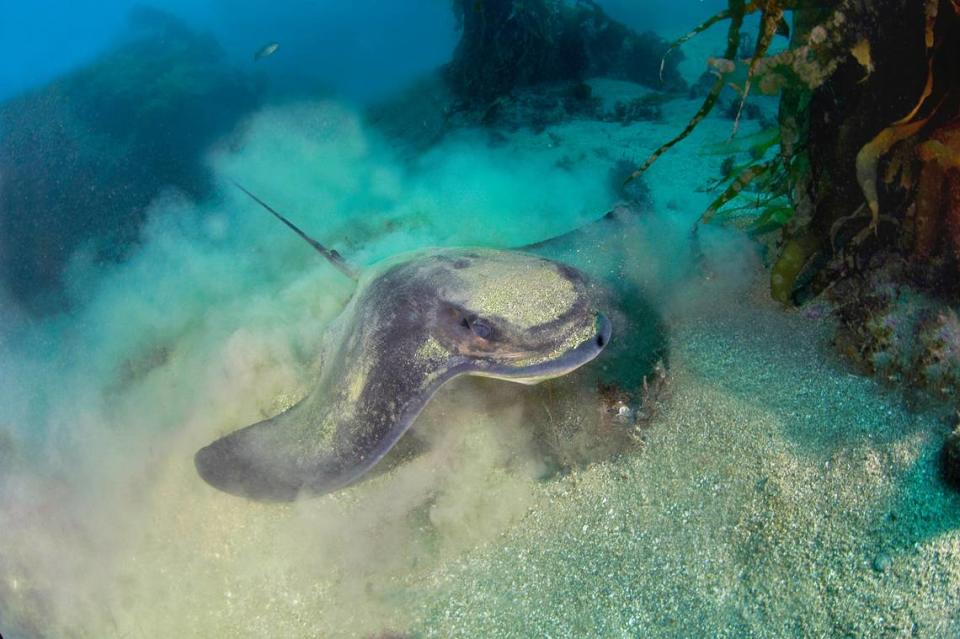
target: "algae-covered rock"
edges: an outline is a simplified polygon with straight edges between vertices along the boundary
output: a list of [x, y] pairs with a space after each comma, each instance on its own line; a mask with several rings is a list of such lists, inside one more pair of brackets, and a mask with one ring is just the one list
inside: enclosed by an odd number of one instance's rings
[[831, 265], [813, 261], [817, 274], [801, 287], [810, 289], [803, 294], [819, 293], [845, 276], [849, 262], [864, 264], [874, 255], [887, 252], [917, 259], [947, 276], [930, 288], [936, 293], [950, 289], [957, 269], [951, 246], [948, 205], [932, 206], [925, 196], [925, 183], [938, 191], [946, 189], [940, 180], [921, 181], [924, 144], [960, 118], [960, 94], [956, 80], [960, 58], [960, 15], [948, 0], [875, 0], [827, 9], [807, 9], [797, 13], [794, 44], [822, 39], [832, 43], [831, 57], [813, 68], [830, 71], [823, 78], [813, 74], [808, 98], [797, 99], [797, 88], [785, 92], [781, 107], [781, 124], [802, 122], [801, 147], [805, 146], [810, 162], [810, 172], [795, 190], [810, 215], [802, 218], [803, 233], [818, 239], [821, 258], [836, 257]]

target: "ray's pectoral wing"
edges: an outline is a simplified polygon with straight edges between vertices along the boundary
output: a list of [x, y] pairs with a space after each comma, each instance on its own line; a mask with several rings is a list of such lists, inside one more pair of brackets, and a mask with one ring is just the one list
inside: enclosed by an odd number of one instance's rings
[[338, 387], [329, 393], [320, 388], [298, 404], [277, 416], [231, 433], [198, 451], [195, 457], [196, 468], [203, 479], [215, 487], [229, 493], [260, 501], [291, 501], [301, 494], [317, 495], [329, 492], [354, 482], [379, 461], [404, 433], [439, 386], [456, 374], [452, 371], [441, 374], [436, 371], [404, 369], [399, 376], [395, 367], [384, 364], [372, 372], [362, 385], [351, 385], [348, 379], [337, 380]]

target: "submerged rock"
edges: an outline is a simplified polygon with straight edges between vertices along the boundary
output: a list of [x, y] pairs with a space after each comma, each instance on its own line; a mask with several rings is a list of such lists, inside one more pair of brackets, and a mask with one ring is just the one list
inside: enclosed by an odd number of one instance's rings
[[468, 0], [457, 0], [453, 5], [462, 30], [462, 38], [445, 73], [448, 82], [458, 97], [468, 102], [486, 103], [510, 94], [516, 89], [548, 82], [577, 81], [596, 76], [607, 76], [674, 91], [686, 91], [686, 86], [677, 69], [683, 55], [677, 52], [667, 58], [661, 74], [661, 62], [669, 44], [653, 32], [638, 34], [610, 17], [594, 2], [567, 3], [555, 0], [527, 0], [521, 3], [510, 0], [489, 0], [479, 3]]
[[941, 400], [953, 400], [960, 395], [960, 324], [955, 307], [948, 298], [935, 296], [925, 292], [923, 266], [919, 269], [885, 253], [870, 268], [859, 273], [857, 278], [845, 277], [828, 291], [823, 300], [832, 304], [832, 315], [837, 321], [834, 345], [844, 359], [853, 365], [858, 372], [874, 376], [884, 383]]
[[944, 445], [941, 456], [941, 469], [944, 479], [954, 488], [960, 490], [960, 426], [957, 426], [947, 439]]
[[892, 558], [887, 554], [881, 552], [875, 556], [872, 562], [872, 567], [876, 572], [883, 573], [888, 572], [892, 565]]
[[622, 157], [609, 170], [611, 189], [623, 202], [639, 211], [651, 210], [653, 206], [653, 199], [650, 187], [645, 179], [641, 176], [628, 181], [638, 163]]
[[142, 9], [132, 15], [128, 41], [86, 66], [54, 81], [50, 85], [0, 104], [0, 257], [0, 278], [16, 299], [37, 311], [58, 305], [62, 273], [71, 256], [82, 246], [90, 244], [95, 260], [122, 259], [137, 238], [149, 204], [162, 190], [172, 188], [196, 198], [207, 193], [209, 177], [202, 159], [209, 146], [258, 103], [258, 91], [251, 79], [227, 67], [218, 44], [209, 36], [193, 32], [173, 17], [158, 11]]

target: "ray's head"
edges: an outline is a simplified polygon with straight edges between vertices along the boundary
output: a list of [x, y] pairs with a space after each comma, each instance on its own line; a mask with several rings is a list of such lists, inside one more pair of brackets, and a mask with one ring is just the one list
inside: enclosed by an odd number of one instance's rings
[[461, 363], [465, 373], [531, 383], [565, 374], [592, 360], [604, 349], [611, 337], [611, 322], [598, 310], [590, 283], [575, 269], [540, 257], [509, 251], [476, 249], [443, 251], [432, 257], [426, 266], [437, 283], [435, 302], [423, 318], [429, 323], [424, 352], [444, 352]]

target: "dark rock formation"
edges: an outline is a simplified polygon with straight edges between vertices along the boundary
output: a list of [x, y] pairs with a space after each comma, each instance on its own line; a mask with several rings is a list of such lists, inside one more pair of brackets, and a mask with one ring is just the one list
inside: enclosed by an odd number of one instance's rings
[[219, 45], [210, 37], [192, 32], [167, 14], [140, 9], [131, 20], [132, 35], [127, 42], [88, 65], [41, 88], [0, 105], [0, 276], [14, 297], [36, 311], [58, 306], [61, 301], [59, 291], [63, 270], [71, 255], [82, 245], [91, 245], [98, 259], [122, 258], [137, 238], [148, 204], [161, 190], [172, 187], [196, 198], [206, 193], [209, 177], [201, 159], [207, 148], [257, 103], [257, 91], [249, 79], [225, 66]]
[[607, 16], [595, 2], [583, 0], [571, 3], [560, 0], [455, 0], [454, 7], [462, 29], [462, 38], [446, 71], [447, 80], [457, 96], [468, 102], [486, 103], [509, 94], [515, 89], [543, 83], [566, 81], [576, 82], [590, 77], [606, 76], [673, 91], [685, 91], [685, 85], [676, 68], [682, 56], [677, 51], [668, 58], [661, 79], [660, 62], [668, 44], [654, 33], [638, 34]]
[[[801, 292], [801, 298], [824, 289], [849, 270], [851, 263], [860, 269], [874, 253], [892, 251], [908, 257], [915, 249], [916, 221], [908, 214], [918, 197], [917, 179], [922, 161], [915, 149], [960, 115], [960, 20], [950, 0], [941, 0], [927, 46], [925, 3], [914, 0], [879, 0], [842, 5], [844, 42], [834, 72], [804, 100], [785, 92], [781, 110], [781, 121], [787, 118], [806, 123], [805, 144], [811, 167], [808, 183], [800, 186], [807, 201], [801, 204], [802, 233], [807, 250], [818, 252], [822, 259], [812, 261], [818, 273], [808, 283], [809, 290]], [[876, 177], [882, 218], [876, 233], [861, 233], [871, 218], [858, 177], [857, 156], [881, 132], [907, 116], [920, 104], [910, 121], [929, 120], [916, 132], [877, 157]], [[811, 26], [830, 18], [831, 12], [808, 10], [795, 17], [802, 24], [795, 34], [808, 39]], [[955, 260], [940, 247], [921, 257], [928, 263]], [[842, 260], [835, 260], [832, 267], [823, 268], [823, 262], [835, 254], [832, 248], [845, 249]], [[866, 65], [848, 52], [858, 49], [869, 55]], [[929, 97], [922, 99], [929, 73], [932, 80]], [[956, 274], [955, 264], [945, 272]], [[902, 169], [888, 170], [898, 162]]]
[[949, 485], [955, 489], [960, 490], [960, 427], [956, 427], [948, 437], [941, 452], [941, 473], [943, 478]]

